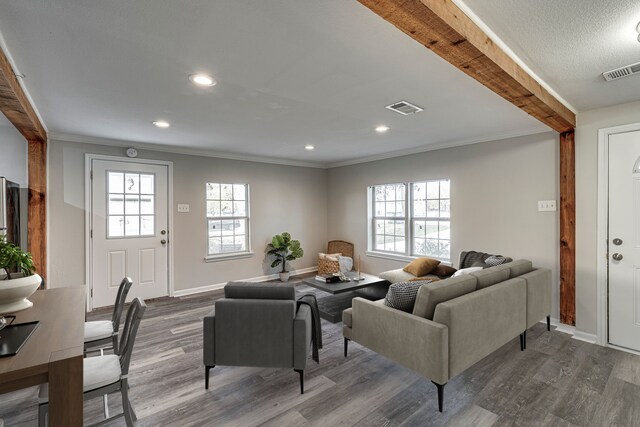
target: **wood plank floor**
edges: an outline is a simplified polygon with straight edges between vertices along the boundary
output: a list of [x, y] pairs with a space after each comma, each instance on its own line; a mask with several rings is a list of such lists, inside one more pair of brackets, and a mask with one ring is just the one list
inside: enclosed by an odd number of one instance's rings
[[[320, 365], [310, 360], [305, 376], [306, 394], [299, 395], [298, 376], [292, 370], [227, 367], [216, 367], [212, 372], [210, 390], [204, 391], [201, 320], [221, 295], [221, 290], [187, 297], [150, 301], [135, 345], [130, 376], [132, 401], [138, 415], [140, 426], [398, 426], [521, 426], [525, 425], [546, 426], [640, 426], [640, 357], [571, 339], [569, 335], [555, 331], [547, 332], [542, 323], [528, 331], [528, 349], [521, 353], [517, 338], [450, 381], [445, 390], [445, 413], [437, 412], [436, 390], [430, 381], [355, 343], [351, 343], [349, 358], [343, 358], [341, 323], [333, 324], [323, 321], [324, 348], [320, 353]], [[0, 418], [4, 418], [6, 426], [35, 426], [37, 419], [37, 387], [0, 396]], [[85, 423], [99, 422], [102, 415], [101, 399], [85, 402]], [[118, 413], [121, 407], [119, 394], [109, 398], [111, 412]], [[89, 320], [109, 318], [109, 309], [92, 312]], [[298, 292], [317, 292], [299, 284]], [[125, 425], [121, 418], [107, 425]]]

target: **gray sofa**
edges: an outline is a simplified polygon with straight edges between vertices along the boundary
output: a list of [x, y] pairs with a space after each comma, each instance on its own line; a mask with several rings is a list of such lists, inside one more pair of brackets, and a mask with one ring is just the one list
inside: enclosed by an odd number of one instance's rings
[[284, 368], [292, 368], [299, 373], [301, 393], [304, 393], [304, 372], [311, 344], [311, 308], [307, 305], [302, 305], [296, 310], [295, 290], [293, 284], [280, 284], [241, 282], [230, 282], [224, 287], [225, 297], [215, 302], [215, 310], [203, 318], [203, 357], [205, 368], [205, 388], [208, 389], [210, 370], [217, 365]]
[[480, 271], [427, 284], [420, 287], [412, 314], [384, 306], [383, 300], [371, 301], [361, 298], [354, 298], [352, 308], [343, 311], [344, 352], [347, 357], [348, 341], [352, 340], [428, 378], [437, 386], [439, 409], [442, 413], [444, 387], [449, 380], [520, 334], [521, 351], [526, 348], [526, 330], [547, 316], [547, 329], [550, 329], [551, 291], [551, 271], [547, 269], [534, 269], [529, 260], [519, 260]]

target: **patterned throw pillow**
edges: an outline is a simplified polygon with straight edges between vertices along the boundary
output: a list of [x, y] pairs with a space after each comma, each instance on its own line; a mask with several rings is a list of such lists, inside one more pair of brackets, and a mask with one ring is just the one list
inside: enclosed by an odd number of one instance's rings
[[423, 285], [431, 282], [431, 280], [422, 280], [424, 281], [400, 282], [390, 285], [384, 301], [384, 305], [407, 312], [412, 312], [419, 288]]
[[503, 256], [499, 255], [493, 255], [489, 257], [484, 261], [487, 265], [491, 266], [495, 266], [503, 264], [507, 261], [507, 258]]

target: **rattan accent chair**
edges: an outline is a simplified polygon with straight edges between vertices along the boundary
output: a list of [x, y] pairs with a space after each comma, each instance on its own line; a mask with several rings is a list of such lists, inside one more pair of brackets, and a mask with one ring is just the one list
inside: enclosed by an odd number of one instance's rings
[[[354, 247], [353, 243], [348, 242], [341, 240], [333, 240], [328, 242], [326, 254], [342, 253], [342, 256], [349, 257], [353, 259], [354, 255]], [[318, 274], [330, 274], [340, 272], [339, 262], [318, 258]]]

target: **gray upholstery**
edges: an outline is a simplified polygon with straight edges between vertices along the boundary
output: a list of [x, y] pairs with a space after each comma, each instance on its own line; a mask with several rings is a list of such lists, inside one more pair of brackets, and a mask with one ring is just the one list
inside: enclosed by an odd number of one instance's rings
[[474, 277], [478, 280], [477, 285], [477, 290], [482, 289], [491, 286], [509, 279], [510, 275], [510, 267], [506, 264], [496, 266], [487, 268], [480, 271], [470, 273], [470, 275]]
[[342, 320], [344, 325], [350, 327], [352, 327], [352, 308], [348, 308], [343, 311], [342, 316]]
[[357, 338], [357, 342], [437, 382], [443, 383], [447, 382], [448, 345], [448, 334], [446, 326], [386, 306], [379, 301], [373, 302], [360, 298], [353, 298], [353, 336]]
[[448, 343], [449, 353], [449, 365], [448, 378], [452, 377], [463, 371], [526, 330], [526, 311], [521, 309], [526, 306], [526, 283], [524, 279], [515, 278], [437, 305], [433, 321], [448, 327], [449, 337]]
[[527, 323], [527, 328], [531, 327], [544, 318], [550, 315], [552, 301], [551, 270], [547, 269], [541, 268], [519, 276], [520, 278], [525, 280], [527, 287], [527, 307], [526, 311]]
[[266, 283], [252, 282], [229, 282], [224, 288], [225, 298], [242, 299], [258, 299], [295, 300], [295, 287], [291, 284]]
[[292, 285], [248, 283], [234, 282], [225, 286], [225, 298], [216, 301], [214, 311], [203, 318], [203, 359], [205, 366], [211, 367], [216, 365], [231, 366], [272, 367], [304, 369], [311, 345], [311, 311], [308, 305], [303, 305], [296, 311], [295, 290]]
[[534, 269], [531, 261], [523, 259], [520, 259], [507, 264], [510, 268], [510, 273], [511, 271], [510, 277], [512, 278], [517, 277], [530, 272]]
[[453, 277], [440, 281], [430, 283], [420, 286], [413, 310], [413, 314], [433, 321], [436, 306], [440, 303], [465, 295], [476, 290], [477, 282], [476, 276], [468, 275]]

